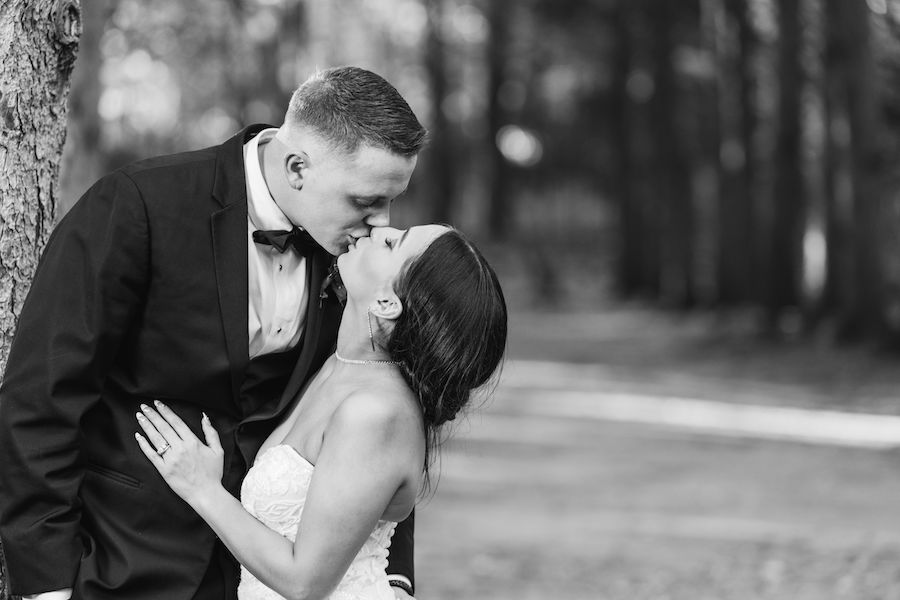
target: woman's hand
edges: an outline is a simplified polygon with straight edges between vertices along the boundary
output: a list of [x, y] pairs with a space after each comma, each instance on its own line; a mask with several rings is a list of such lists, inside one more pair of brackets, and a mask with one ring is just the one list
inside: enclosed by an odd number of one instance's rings
[[206, 444], [201, 441], [173, 411], [159, 401], [155, 401], [156, 410], [146, 405], [141, 405], [142, 412], [135, 415], [146, 436], [136, 433], [135, 437], [142, 450], [176, 494], [193, 506], [205, 493], [220, 487], [223, 473], [223, 452], [218, 435], [205, 413], [201, 422]]

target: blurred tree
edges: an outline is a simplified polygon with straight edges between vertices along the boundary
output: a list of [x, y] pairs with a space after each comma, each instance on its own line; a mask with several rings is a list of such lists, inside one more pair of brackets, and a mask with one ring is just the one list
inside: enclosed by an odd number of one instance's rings
[[232, 116], [239, 125], [261, 122], [279, 125], [293, 89], [300, 83], [282, 75], [286, 72], [293, 73], [293, 59], [304, 45], [304, 4], [299, 0], [292, 0], [276, 3], [262, 3], [255, 0], [228, 0], [230, 11], [221, 41], [227, 64], [224, 72], [227, 97], [232, 104]]
[[636, 2], [625, 0], [615, 6], [614, 25], [617, 42], [613, 52], [615, 64], [613, 82], [616, 99], [614, 103], [612, 138], [615, 167], [625, 169], [612, 175], [617, 179], [616, 193], [622, 189], [627, 195], [619, 199], [621, 276], [626, 278], [621, 289], [628, 295], [658, 300], [660, 295], [663, 263], [662, 240], [665, 224], [662, 218], [662, 200], [659, 196], [659, 158], [661, 151], [657, 148], [656, 113], [663, 108], [656, 103], [658, 83], [655, 77], [656, 49], [652, 2]]
[[[0, 162], [3, 166], [0, 177], [0, 301], [5, 308], [0, 315], [0, 372], [4, 369], [16, 323], [42, 250], [49, 236], [57, 202], [59, 165], [66, 132], [66, 102], [81, 29], [81, 9], [78, 0], [9, 1], [0, 3]], [[7, 597], [5, 577], [0, 566], [0, 597]]]
[[675, 49], [675, 31], [683, 5], [669, 2], [654, 3], [651, 11], [655, 89], [651, 102], [651, 116], [655, 139], [655, 205], [662, 224], [661, 247], [662, 266], [660, 286], [663, 300], [679, 307], [691, 307], [695, 299], [694, 268], [694, 212], [690, 179], [691, 165], [683, 144], [685, 138], [679, 126], [679, 119], [683, 118], [674, 65]]
[[834, 313], [838, 323], [849, 323], [851, 317], [848, 311], [855, 303], [856, 288], [853, 279], [854, 241], [853, 230], [852, 157], [849, 119], [847, 114], [848, 42], [843, 20], [845, 5], [841, 0], [826, 0], [824, 8], [826, 29], [824, 83], [824, 98], [826, 127], [825, 166], [827, 263], [826, 281], [821, 304], [823, 313]]
[[488, 102], [487, 115], [487, 132], [489, 147], [489, 230], [492, 236], [498, 239], [503, 239], [509, 235], [513, 219], [509, 185], [510, 174], [508, 164], [501, 151], [498, 142], [501, 128], [508, 123], [501, 98], [501, 91], [505, 79], [506, 53], [509, 36], [510, 13], [515, 9], [516, 5], [508, 0], [491, 0], [488, 4], [487, 16], [489, 27], [489, 35], [487, 45], [488, 78], [487, 97]]
[[444, 30], [446, 26], [446, 0], [425, 0], [428, 18], [426, 35], [425, 62], [430, 90], [431, 118], [429, 129], [430, 138], [429, 147], [423, 158], [427, 190], [426, 199], [428, 205], [427, 214], [422, 216], [426, 222], [452, 223], [457, 174], [461, 166], [456, 159], [457, 154], [453, 149], [452, 132], [445, 108], [449, 90], [448, 74], [446, 64], [446, 44], [444, 38]]
[[829, 255], [826, 300], [836, 313], [839, 340], [881, 336], [884, 332], [882, 286], [882, 247], [879, 241], [880, 185], [883, 166], [878, 104], [879, 100], [870, 27], [871, 12], [865, 3], [848, 3], [837, 0], [826, 0], [827, 28], [826, 54], [828, 129], [828, 233]]
[[703, 7], [707, 15], [707, 43], [712, 46], [716, 62], [720, 135], [717, 160], [720, 185], [718, 213], [718, 254], [716, 278], [717, 302], [722, 305], [749, 303], [753, 300], [754, 248], [756, 218], [754, 213], [753, 144], [755, 117], [753, 102], [753, 85], [752, 62], [754, 55], [755, 34], [748, 14], [750, 9], [748, 0], [704, 0]]
[[632, 31], [633, 5], [629, 0], [618, 0], [615, 4], [612, 17], [614, 25], [615, 44], [612, 56], [613, 69], [611, 113], [611, 144], [613, 149], [609, 156], [614, 165], [611, 170], [613, 193], [618, 207], [620, 238], [616, 278], [618, 291], [627, 298], [638, 295], [644, 288], [643, 253], [646, 246], [642, 238], [645, 229], [640, 203], [633, 186], [634, 166], [632, 135], [634, 108], [629, 88], [629, 79], [632, 75], [633, 49]]
[[83, 32], [79, 47], [78, 60], [72, 75], [72, 86], [68, 106], [68, 128], [60, 175], [60, 203], [57, 218], [61, 217], [78, 197], [107, 169], [99, 106], [103, 87], [101, 76], [103, 65], [103, 57], [101, 46], [103, 35], [116, 7], [114, 0], [83, 0]]
[[801, 41], [800, 0], [780, 0], [778, 14], [779, 55], [778, 62], [778, 113], [777, 138], [774, 160], [775, 175], [771, 229], [772, 246], [768, 249], [767, 274], [769, 281], [766, 299], [767, 323], [770, 332], [776, 333], [782, 325], [781, 321], [786, 309], [796, 309], [800, 304], [800, 288], [802, 264], [801, 248], [804, 231], [804, 200], [803, 169], [801, 151], [801, 92], [803, 80], [800, 51]]
[[745, 300], [754, 302], [758, 300], [754, 286], [759, 277], [760, 246], [758, 232], [756, 170], [757, 157], [755, 140], [758, 120], [755, 99], [759, 93], [753, 65], [757, 57], [758, 35], [751, 21], [751, 0], [726, 3], [738, 29], [739, 51], [738, 86], [740, 130], [739, 128], [738, 156], [741, 167], [736, 193], [740, 199], [735, 201], [737, 215], [733, 221], [742, 223], [741, 233], [733, 242], [735, 250], [734, 255], [739, 257], [734, 268], [743, 274], [736, 276], [735, 288], [742, 291], [735, 293]]

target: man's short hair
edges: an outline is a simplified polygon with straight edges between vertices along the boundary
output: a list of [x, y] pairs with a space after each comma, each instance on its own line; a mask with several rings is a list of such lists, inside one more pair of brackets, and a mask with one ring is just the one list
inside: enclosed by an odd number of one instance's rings
[[317, 71], [293, 93], [285, 119], [288, 127], [305, 126], [311, 128], [328, 142], [349, 153], [353, 153], [362, 145], [371, 145], [407, 157], [416, 155], [426, 143], [427, 131], [420, 123], [406, 101], [394, 87], [379, 75], [358, 67], [344, 66]]

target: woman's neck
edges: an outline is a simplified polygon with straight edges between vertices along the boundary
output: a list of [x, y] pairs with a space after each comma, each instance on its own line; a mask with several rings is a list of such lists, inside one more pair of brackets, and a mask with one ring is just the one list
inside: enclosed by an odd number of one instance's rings
[[370, 322], [371, 324], [371, 335], [378, 339], [378, 327], [377, 318], [371, 315], [365, 310], [359, 310], [348, 303], [342, 318], [338, 333], [336, 352], [343, 359], [347, 359], [351, 361], [391, 361], [390, 357], [385, 349], [378, 344], [373, 342], [370, 336]]

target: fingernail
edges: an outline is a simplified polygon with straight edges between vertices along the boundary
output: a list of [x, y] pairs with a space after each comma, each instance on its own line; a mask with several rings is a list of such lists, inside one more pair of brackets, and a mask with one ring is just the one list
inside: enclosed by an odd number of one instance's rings
[[148, 411], [150, 407], [145, 404], [141, 404], [140, 407], [142, 411]]
[[209, 418], [207, 414], [204, 412], [202, 412], [202, 417], [204, 421], [209, 422]]
[[141, 413], [135, 413], [136, 418], [140, 421], [145, 419], [144, 415]]
[[154, 405], [158, 407], [162, 407], [164, 405], [158, 400], [154, 400]]

